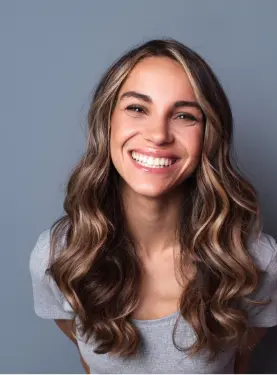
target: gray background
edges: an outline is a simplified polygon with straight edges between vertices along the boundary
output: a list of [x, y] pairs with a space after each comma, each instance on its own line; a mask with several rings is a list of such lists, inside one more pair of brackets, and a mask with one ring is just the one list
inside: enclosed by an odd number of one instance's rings
[[[276, 96], [277, 78], [276, 72], [277, 50], [276, 42], [277, 28], [276, 23], [277, 1], [260, 0], [226, 1], [220, 0], [164, 1], [160, 0], [120, 1], [53, 0], [0, 1], [0, 118], [1, 130], [0, 143], [1, 183], [0, 187], [1, 223], [1, 332], [0, 373], [83, 373], [76, 348], [51, 321], [40, 319], [34, 314], [30, 275], [28, 271], [29, 254], [39, 234], [51, 224], [62, 212], [63, 190], [67, 176], [84, 149], [86, 132], [85, 118], [91, 92], [101, 74], [111, 62], [134, 44], [158, 37], [174, 37], [196, 50], [209, 62], [221, 81], [230, 99], [235, 119], [235, 143], [241, 167], [249, 179], [259, 191], [264, 219], [264, 231], [277, 238], [276, 162], [277, 158]], [[277, 372], [277, 330], [272, 328], [255, 351], [251, 367], [252, 372], [260, 373]]]

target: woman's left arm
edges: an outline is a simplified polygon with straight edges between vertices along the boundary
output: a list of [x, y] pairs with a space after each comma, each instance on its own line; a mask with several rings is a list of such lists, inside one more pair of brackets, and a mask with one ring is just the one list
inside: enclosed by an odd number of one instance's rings
[[248, 368], [252, 352], [252, 351], [257, 344], [262, 338], [265, 334], [267, 330], [267, 327], [253, 327], [249, 332], [247, 339], [247, 341], [246, 348], [241, 352], [238, 351], [235, 357], [234, 373], [236, 374], [247, 373]]

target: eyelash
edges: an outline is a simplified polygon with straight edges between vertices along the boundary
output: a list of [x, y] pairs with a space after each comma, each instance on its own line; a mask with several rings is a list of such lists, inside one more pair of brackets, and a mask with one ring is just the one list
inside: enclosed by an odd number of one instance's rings
[[[146, 112], [142, 107], [134, 105], [130, 105], [132, 106], [128, 106], [126, 109], [134, 112], [141, 113], [142, 110], [145, 114]], [[197, 120], [193, 115], [186, 113], [182, 113], [178, 115], [178, 117], [180, 116], [184, 116], [186, 117], [180, 120], [183, 120], [188, 119], [193, 121], [197, 121]], [[137, 109], [141, 110], [140, 111], [137, 111], [135, 110]]]

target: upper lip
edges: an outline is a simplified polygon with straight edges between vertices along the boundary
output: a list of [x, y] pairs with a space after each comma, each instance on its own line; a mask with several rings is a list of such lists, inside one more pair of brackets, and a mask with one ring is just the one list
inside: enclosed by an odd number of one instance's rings
[[178, 156], [172, 152], [168, 150], [162, 150], [151, 148], [135, 148], [131, 150], [130, 149], [130, 153], [135, 152], [140, 153], [145, 155], [159, 158], [163, 158], [178, 159]]

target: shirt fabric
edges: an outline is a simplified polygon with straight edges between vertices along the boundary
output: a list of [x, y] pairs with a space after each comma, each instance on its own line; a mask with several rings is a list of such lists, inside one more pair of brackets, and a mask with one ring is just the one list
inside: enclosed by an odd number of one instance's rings
[[[196, 373], [234, 373], [235, 347], [228, 346], [224, 347], [213, 362], [209, 363], [207, 350], [203, 350], [200, 354], [189, 359], [186, 352], [182, 352], [175, 348], [172, 339], [172, 331], [178, 315], [178, 311], [170, 315], [159, 319], [149, 320], [143, 320], [131, 319], [141, 333], [141, 344], [138, 354], [133, 358], [121, 358], [108, 354], [97, 354], [93, 352], [95, 344], [92, 338], [87, 345], [76, 328], [77, 340], [80, 352], [89, 367], [92, 374], [118, 373], [173, 373], [177, 374]], [[80, 321], [52, 278], [44, 274], [48, 265], [50, 245], [50, 228], [40, 234], [30, 255], [29, 268], [32, 282], [34, 301], [34, 309], [37, 316], [48, 319], [76, 319], [77, 326]], [[265, 271], [256, 290], [249, 296], [260, 301], [271, 297], [272, 301], [269, 305], [260, 306], [252, 304], [245, 305], [249, 315], [249, 325], [253, 327], [269, 327], [277, 325], [277, 244], [275, 238], [263, 232], [259, 239], [254, 241], [249, 240], [248, 250], [256, 264]], [[191, 326], [181, 317], [177, 326], [175, 337], [176, 344], [182, 347], [187, 347], [194, 343], [196, 336]]]

